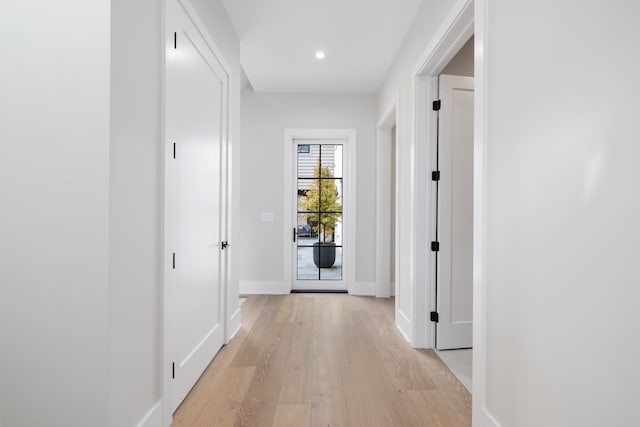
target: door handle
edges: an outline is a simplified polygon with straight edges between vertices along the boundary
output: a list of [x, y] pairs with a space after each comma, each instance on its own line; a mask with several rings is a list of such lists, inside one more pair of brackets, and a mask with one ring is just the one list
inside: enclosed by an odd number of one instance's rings
[[221, 249], [223, 250], [227, 248], [228, 247], [230, 247], [230, 243], [229, 245], [228, 241], [222, 241], [221, 244]]
[[296, 231], [296, 227], [293, 227], [293, 240], [294, 244], [296, 241], [296, 237], [297, 235]]

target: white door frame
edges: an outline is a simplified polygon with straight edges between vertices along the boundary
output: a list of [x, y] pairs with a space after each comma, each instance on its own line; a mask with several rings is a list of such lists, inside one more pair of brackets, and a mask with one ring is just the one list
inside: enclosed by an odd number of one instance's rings
[[[173, 415], [169, 406], [171, 371], [171, 360], [167, 343], [168, 322], [167, 313], [167, 286], [172, 264], [172, 248], [169, 239], [171, 228], [170, 220], [172, 211], [167, 195], [168, 183], [172, 178], [172, 169], [166, 166], [173, 158], [173, 141], [166, 140], [166, 74], [164, 65], [173, 48], [173, 29], [169, 28], [168, 22], [172, 17], [168, 16], [167, 1], [177, 1], [193, 23], [224, 71], [226, 78], [226, 105], [223, 105], [223, 114], [224, 138], [221, 142], [221, 222], [220, 229], [221, 241], [227, 241], [231, 234], [230, 211], [231, 207], [230, 176], [230, 141], [231, 125], [230, 90], [232, 83], [230, 67], [200, 18], [190, 0], [164, 0], [163, 5], [163, 32], [165, 39], [165, 47], [162, 54], [162, 82], [161, 94], [162, 122], [161, 137], [163, 141], [162, 190], [163, 197], [162, 262], [161, 285], [161, 329], [162, 366], [161, 373], [162, 395], [162, 424], [167, 427], [171, 424]], [[230, 250], [221, 251], [219, 276], [221, 289], [220, 303], [224, 329], [224, 343], [228, 342], [239, 327], [229, 320], [228, 284], [231, 259]]]
[[487, 259], [486, 244], [488, 232], [486, 223], [487, 211], [486, 207], [488, 178], [487, 153], [489, 145], [488, 130], [488, 63], [487, 59], [488, 23], [488, 0], [475, 0], [474, 63], [474, 175], [474, 221], [473, 296], [474, 300], [473, 307], [473, 382], [472, 386], [474, 427], [499, 427], [499, 423], [488, 410], [486, 404], [487, 336], [487, 282], [486, 271]]
[[[390, 263], [391, 255], [390, 248], [391, 225], [390, 205], [393, 201], [395, 211], [395, 248], [396, 252], [395, 261], [395, 276], [394, 283], [396, 287], [392, 292], [397, 296], [397, 286], [399, 279], [399, 266], [397, 253], [399, 248], [397, 235], [399, 235], [398, 210], [397, 198], [399, 193], [398, 166], [399, 152], [400, 120], [398, 96], [396, 96], [379, 119], [377, 127], [376, 150], [376, 274], [375, 296], [381, 298], [391, 297], [392, 291], [389, 281], [390, 275]], [[391, 184], [392, 180], [391, 169], [392, 132], [394, 125], [396, 127], [395, 166], [395, 187], [396, 201], [391, 200]], [[396, 300], [396, 312], [398, 302]]]
[[429, 321], [429, 312], [435, 308], [435, 284], [432, 279], [435, 266], [435, 257], [431, 256], [428, 246], [434, 236], [432, 230], [435, 230], [435, 193], [430, 174], [436, 168], [437, 124], [437, 113], [432, 110], [432, 101], [438, 98], [438, 75], [471, 37], [474, 32], [473, 0], [465, 0], [458, 3], [436, 35], [433, 42], [426, 50], [414, 71], [415, 111], [415, 140], [414, 155], [415, 181], [414, 206], [416, 219], [414, 232], [415, 260], [430, 260], [424, 263], [414, 262], [413, 303], [413, 347], [430, 348], [434, 347], [435, 325]]
[[[498, 427], [499, 423], [488, 411], [486, 405], [486, 305], [487, 297], [486, 274], [486, 252], [485, 247], [487, 238], [486, 215], [487, 179], [486, 153], [488, 145], [487, 124], [487, 49], [486, 44], [488, 35], [487, 10], [489, 0], [458, 0], [418, 62], [413, 71], [412, 91], [415, 95], [415, 129], [414, 142], [415, 194], [415, 215], [414, 240], [417, 244], [416, 259], [432, 259], [430, 263], [414, 263], [413, 300], [413, 347], [429, 348], [433, 347], [434, 325], [428, 320], [428, 314], [434, 303], [434, 282], [428, 279], [435, 265], [434, 257], [427, 258], [427, 243], [432, 239], [428, 230], [434, 230], [435, 218], [433, 210], [434, 191], [427, 175], [431, 169], [424, 165], [434, 166], [435, 156], [434, 148], [437, 137], [436, 116], [431, 107], [431, 103], [438, 95], [437, 76], [472, 35], [474, 35], [474, 67], [475, 71], [474, 112], [474, 193], [473, 318], [473, 381], [472, 390], [474, 427]], [[421, 228], [421, 224], [428, 224], [429, 228]]]
[[291, 191], [294, 187], [293, 172], [293, 148], [295, 140], [303, 139], [310, 140], [346, 140], [343, 152], [346, 159], [345, 166], [344, 181], [343, 219], [347, 233], [343, 237], [343, 276], [346, 280], [347, 290], [353, 289], [355, 283], [356, 225], [356, 158], [357, 146], [356, 129], [285, 129], [283, 153], [284, 165], [284, 189], [283, 222], [284, 226], [283, 235], [283, 250], [285, 287], [290, 291], [293, 286], [293, 261], [295, 246], [292, 241], [293, 207], [294, 196]]

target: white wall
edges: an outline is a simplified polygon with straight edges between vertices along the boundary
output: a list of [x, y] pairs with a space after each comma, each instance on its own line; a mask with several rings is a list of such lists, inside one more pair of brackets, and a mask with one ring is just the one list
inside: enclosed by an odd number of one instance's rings
[[640, 123], [638, 119], [640, 92], [640, 62], [638, 54], [640, 3], [621, 0], [606, 2], [553, 1], [519, 2], [492, 0], [488, 9], [487, 68], [488, 72], [487, 209], [486, 283], [488, 287], [487, 408], [503, 426], [640, 426], [639, 400], [640, 396], [640, 309], [639, 228], [640, 208]]
[[378, 117], [382, 116], [397, 96], [399, 112], [398, 133], [399, 161], [398, 200], [400, 205], [398, 220], [399, 227], [396, 231], [399, 239], [398, 249], [399, 263], [399, 281], [396, 287], [396, 303], [397, 307], [396, 322], [407, 338], [412, 339], [413, 296], [412, 291], [414, 277], [412, 273], [414, 262], [424, 263], [425, 260], [413, 260], [413, 185], [412, 181], [413, 173], [412, 140], [414, 125], [415, 97], [412, 90], [413, 72], [420, 58], [450, 10], [456, 2], [452, 0], [424, 0], [400, 49], [377, 95]]
[[228, 334], [235, 332], [240, 325], [239, 286], [238, 272], [239, 268], [239, 246], [241, 227], [236, 220], [238, 216], [240, 199], [243, 195], [240, 191], [240, 162], [241, 138], [240, 117], [242, 74], [240, 63], [240, 42], [223, 5], [221, 0], [192, 0], [193, 4], [231, 70], [230, 83], [230, 148], [229, 152], [232, 160], [230, 167], [231, 180], [230, 185], [231, 213], [229, 220], [229, 233], [227, 239], [230, 243], [228, 255], [230, 257], [229, 278], [227, 297], [227, 312], [230, 319]]
[[108, 348], [109, 102], [110, 2], [70, 0], [62, 7], [57, 2], [41, 1], [5, 2], [0, 15], [0, 31], [2, 63], [0, 70], [0, 147], [0, 292], [0, 409], [2, 427], [43, 426], [106, 426], [108, 417]]
[[[3, 427], [40, 426], [134, 426], [149, 414], [145, 427], [159, 425], [158, 413], [150, 412], [161, 399], [161, 284], [160, 280], [161, 204], [161, 142], [162, 2], [113, 0], [96, 2], [74, 2], [61, 9], [46, 2], [15, 3], [4, 8], [0, 21], [0, 34], [7, 42], [2, 45], [3, 65], [0, 69], [0, 139], [4, 153], [0, 158], [0, 284], [0, 422]], [[237, 144], [239, 132], [239, 43], [220, 2], [206, 2], [200, 11], [228, 62], [232, 64], [233, 140]], [[238, 308], [237, 278], [231, 279], [230, 314]]]
[[471, 37], [455, 56], [450, 61], [445, 67], [440, 74], [444, 74], [453, 75], [474, 77], [474, 37]]
[[136, 425], [161, 397], [161, 281], [161, 213], [162, 151], [161, 130], [162, 48], [162, 3], [154, 0], [144, 0], [133, 2], [126, 0], [112, 0], [111, 21], [111, 139], [110, 162], [110, 280], [109, 293], [110, 333], [110, 377], [109, 424], [114, 427]]
[[[376, 99], [374, 95], [321, 95], [256, 93], [246, 89], [242, 96], [242, 129], [243, 141], [240, 153], [242, 173], [240, 184], [240, 209], [238, 213], [240, 240], [240, 292], [267, 292], [290, 288], [290, 283], [283, 286], [284, 277], [282, 253], [283, 247], [284, 161], [283, 145], [285, 128], [355, 128], [357, 132], [357, 155], [356, 282], [372, 292], [375, 272], [375, 170]], [[261, 222], [261, 212], [274, 212], [274, 222]]]

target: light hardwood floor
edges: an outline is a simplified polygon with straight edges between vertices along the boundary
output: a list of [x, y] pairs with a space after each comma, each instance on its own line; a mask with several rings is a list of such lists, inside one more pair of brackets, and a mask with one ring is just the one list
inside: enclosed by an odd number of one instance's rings
[[471, 425], [471, 395], [431, 350], [413, 350], [396, 329], [393, 320], [393, 299], [380, 299], [339, 294], [292, 294], [283, 296], [250, 296], [242, 306], [243, 328], [233, 340], [221, 350], [174, 415], [173, 427], [223, 426], [326, 427], [429, 426], [454, 427]]

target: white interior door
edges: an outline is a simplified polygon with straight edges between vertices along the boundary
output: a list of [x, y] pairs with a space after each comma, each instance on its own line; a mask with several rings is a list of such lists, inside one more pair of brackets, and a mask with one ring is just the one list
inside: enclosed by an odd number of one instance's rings
[[224, 342], [224, 289], [221, 272], [221, 235], [224, 207], [222, 201], [223, 167], [221, 154], [227, 141], [226, 127], [228, 110], [227, 90], [228, 80], [225, 70], [178, 0], [169, 0], [167, 6], [166, 107], [166, 255], [168, 262], [165, 286], [165, 322], [166, 356], [169, 360], [167, 409], [173, 412], [185, 397]]
[[438, 143], [440, 179], [438, 183], [438, 235], [439, 247], [437, 267], [437, 310], [439, 318], [436, 328], [436, 348], [441, 349], [472, 348], [473, 264], [473, 121], [474, 110], [473, 77], [442, 75], [439, 80], [440, 101]]

